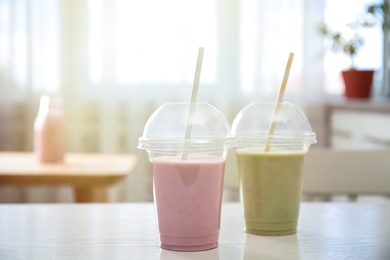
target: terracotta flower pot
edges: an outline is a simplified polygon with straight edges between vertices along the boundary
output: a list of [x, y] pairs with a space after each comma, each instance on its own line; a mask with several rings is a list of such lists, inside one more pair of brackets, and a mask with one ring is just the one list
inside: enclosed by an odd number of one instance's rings
[[373, 81], [373, 77], [374, 71], [372, 70], [359, 70], [352, 69], [348, 70], [342, 71], [342, 75], [345, 85], [345, 96], [348, 98], [369, 98], [371, 94], [372, 85]]

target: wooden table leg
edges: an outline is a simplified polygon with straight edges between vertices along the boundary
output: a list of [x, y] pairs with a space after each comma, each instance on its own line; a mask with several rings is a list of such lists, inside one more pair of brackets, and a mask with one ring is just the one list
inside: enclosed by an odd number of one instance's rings
[[358, 195], [356, 194], [348, 194], [348, 201], [351, 202], [356, 202], [358, 197]]
[[108, 202], [108, 198], [107, 187], [103, 186], [101, 187], [76, 187], [74, 188], [75, 202], [79, 203], [100, 202]]

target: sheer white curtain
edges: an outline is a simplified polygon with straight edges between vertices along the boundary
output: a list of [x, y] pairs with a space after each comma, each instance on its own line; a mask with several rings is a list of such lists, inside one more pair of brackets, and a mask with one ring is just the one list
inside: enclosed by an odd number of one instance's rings
[[[19, 148], [3, 145], [2, 150], [20, 149], [32, 150], [31, 132], [38, 96], [44, 92], [62, 91], [64, 98], [68, 127], [69, 151], [116, 153], [134, 153], [139, 155], [140, 163], [135, 172], [122, 184], [111, 192], [113, 200], [126, 201], [152, 200], [150, 179], [146, 155], [135, 148], [148, 116], [159, 106], [166, 102], [188, 100], [194, 72], [198, 47], [203, 46], [205, 51], [198, 99], [212, 103], [225, 114], [230, 122], [239, 109], [250, 102], [258, 100], [275, 100], [289, 52], [296, 52], [285, 99], [301, 104], [319, 100], [323, 97], [322, 76], [322, 52], [318, 48], [323, 42], [314, 30], [323, 17], [323, 1], [295, 0], [191, 0], [187, 1], [175, 0], [38, 0], [0, 0], [0, 91], [2, 104], [15, 100], [23, 104], [23, 142]], [[57, 192], [51, 192], [49, 196], [58, 196]], [[2, 125], [0, 130], [11, 129]]]

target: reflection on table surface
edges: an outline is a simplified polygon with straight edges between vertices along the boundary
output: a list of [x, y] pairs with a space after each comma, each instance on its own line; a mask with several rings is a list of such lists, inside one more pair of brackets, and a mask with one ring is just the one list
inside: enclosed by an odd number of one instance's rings
[[96, 204], [6, 204], [0, 205], [0, 259], [53, 259], [60, 258], [83, 259], [105, 259], [109, 258], [144, 259], [285, 259], [390, 259], [390, 204], [360, 203], [321, 203], [302, 203], [297, 235], [275, 237], [250, 235], [243, 232], [240, 203], [223, 203], [219, 245], [216, 249], [200, 252], [174, 252], [160, 249], [154, 205], [150, 203]]

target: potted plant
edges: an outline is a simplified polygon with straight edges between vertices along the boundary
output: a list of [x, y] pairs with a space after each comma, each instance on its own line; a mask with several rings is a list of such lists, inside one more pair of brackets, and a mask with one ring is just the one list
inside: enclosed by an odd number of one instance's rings
[[350, 30], [349, 38], [347, 37], [348, 33], [343, 33], [340, 31], [331, 30], [327, 25], [321, 25], [319, 28], [319, 33], [332, 42], [331, 47], [334, 52], [342, 52], [350, 57], [351, 63], [350, 68], [341, 72], [345, 87], [345, 96], [349, 98], [368, 98], [371, 94], [373, 80], [374, 70], [357, 70], [354, 63], [354, 59], [357, 55], [360, 49], [364, 44], [364, 39], [357, 31], [362, 26], [371, 26], [366, 22], [356, 22], [347, 26]]

